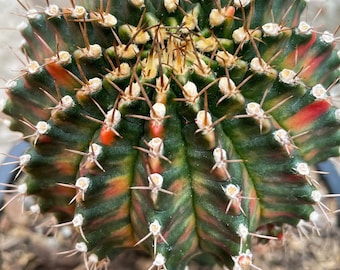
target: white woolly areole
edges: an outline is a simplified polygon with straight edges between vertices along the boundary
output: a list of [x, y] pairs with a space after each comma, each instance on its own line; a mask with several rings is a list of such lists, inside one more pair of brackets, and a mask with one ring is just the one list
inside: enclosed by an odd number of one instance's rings
[[78, 242], [77, 244], [76, 242], [75, 249], [75, 250], [82, 253], [86, 253], [87, 251], [87, 245], [83, 242]]
[[278, 36], [281, 30], [281, 26], [275, 23], [267, 23], [262, 26], [263, 33], [264, 31], [264, 36], [267, 36], [274, 37]]
[[53, 4], [49, 5], [49, 6], [45, 8], [44, 13], [49, 16], [54, 17], [60, 16], [59, 15], [59, 7], [57, 5]]
[[237, 185], [233, 184], [229, 184], [224, 188], [222, 188], [226, 196], [230, 198], [236, 198], [237, 196], [240, 192], [240, 187]]
[[137, 45], [135, 44], [130, 44], [127, 46], [124, 44], [122, 44], [116, 47], [117, 55], [122, 58], [128, 59], [132, 59], [133, 58], [139, 53], [139, 49]]
[[234, 94], [237, 89], [235, 84], [233, 80], [229, 78], [225, 77], [222, 77], [219, 81], [218, 85], [219, 89], [220, 90], [222, 94], [230, 96]]
[[28, 73], [33, 74], [35, 74], [39, 72], [41, 68], [38, 62], [36, 61], [31, 61], [27, 66], [26, 68]]
[[75, 103], [71, 96], [67, 95], [63, 97], [62, 96], [61, 102], [62, 106], [62, 110], [65, 110], [71, 108], [75, 105]]
[[282, 145], [290, 144], [290, 137], [287, 131], [283, 129], [280, 129], [273, 132], [274, 139]]
[[249, 37], [250, 38], [248, 33], [245, 29], [244, 27], [241, 27], [235, 30], [234, 31], [232, 35], [232, 37], [235, 43], [239, 44], [240, 43], [249, 41]]
[[297, 33], [300, 34], [310, 35], [312, 32], [312, 28], [309, 24], [304, 21], [301, 21], [298, 26], [296, 30]]
[[72, 11], [72, 12], [71, 16], [78, 19], [84, 18], [88, 15], [87, 14], [85, 7], [76, 5]]
[[198, 93], [196, 84], [190, 81], [188, 81], [183, 87], [183, 94], [185, 98], [188, 103], [195, 103], [197, 96]]
[[196, 123], [199, 129], [205, 130], [205, 129], [209, 128], [212, 124], [212, 118], [210, 113], [203, 110], [202, 110], [198, 112], [196, 118]]
[[214, 160], [217, 165], [216, 167], [220, 168], [225, 165], [224, 164], [223, 162], [227, 160], [227, 155], [226, 150], [222, 149], [224, 148], [218, 147], [214, 149], [213, 154]]
[[256, 57], [252, 59], [250, 63], [250, 69], [254, 72], [259, 73], [257, 74], [262, 74], [267, 72], [271, 70], [270, 64], [269, 66], [263, 59], [260, 59]]
[[104, 13], [99, 15], [101, 19], [97, 22], [101, 25], [105, 27], [112, 27], [116, 26], [117, 22], [118, 22], [116, 17], [113, 15], [108, 13]]
[[335, 40], [335, 38], [333, 34], [328, 31], [324, 31], [322, 35], [320, 37], [321, 40], [326, 43], [329, 44], [333, 43]]
[[241, 224], [238, 226], [237, 233], [240, 237], [243, 240], [247, 239], [248, 235], [249, 235], [249, 231], [247, 227], [243, 224]]
[[62, 65], [66, 65], [71, 63], [72, 61], [72, 57], [70, 53], [66, 51], [60, 51], [59, 53], [58, 51], [57, 62], [58, 64]]
[[83, 225], [84, 219], [83, 215], [79, 214], [76, 214], [73, 219], [72, 222], [73, 226], [76, 227], [81, 227]]
[[47, 122], [43, 121], [39, 121], [36, 125], [36, 127], [35, 125], [37, 133], [41, 135], [45, 134], [49, 131], [51, 127], [50, 126]]
[[195, 45], [197, 49], [203, 52], [211, 52], [216, 50], [218, 46], [219, 45], [217, 40], [216, 37], [212, 36], [206, 38], [202, 37], [201, 36], [199, 40], [195, 42]]
[[163, 93], [169, 90], [170, 87], [169, 78], [163, 73], [162, 77], [160, 77], [156, 78], [156, 91], [162, 93]]
[[137, 8], [141, 8], [145, 6], [144, 1], [145, 0], [130, 0], [130, 3], [137, 7]]
[[117, 67], [110, 72], [108, 73], [104, 76], [106, 80], [110, 80], [113, 81], [117, 79], [118, 78], [125, 78], [130, 75], [131, 71], [131, 69], [128, 63], [124, 62], [120, 64], [119, 67]]
[[148, 177], [150, 184], [151, 187], [154, 187], [158, 189], [162, 188], [163, 180], [164, 180], [162, 176], [163, 175], [161, 175], [157, 173], [154, 173], [152, 174]]
[[102, 146], [98, 144], [94, 143], [93, 142], [89, 148], [89, 153], [91, 153], [96, 159], [102, 152]]
[[194, 69], [195, 73], [196, 73], [204, 77], [208, 76], [211, 72], [211, 70], [210, 66], [206, 64], [204, 60], [200, 59], [194, 62]]
[[297, 73], [292, 70], [288, 69], [283, 69], [279, 74], [279, 80], [283, 82], [290, 85], [296, 85], [298, 83], [299, 79], [297, 75]]
[[102, 80], [100, 78], [96, 77], [95, 77], [91, 79], [89, 79], [87, 84], [82, 87], [82, 90], [84, 90], [86, 94], [90, 94], [95, 93], [102, 89]]
[[97, 44], [94, 44], [89, 46], [89, 49], [86, 48], [82, 49], [84, 56], [93, 59], [97, 59], [101, 57], [102, 55], [102, 51], [101, 46]]
[[318, 85], [313, 86], [311, 90], [311, 94], [317, 99], [326, 99], [328, 97], [327, 92], [327, 90], [320, 84], [316, 84]]
[[166, 265], [165, 264], [165, 258], [162, 254], [158, 253], [155, 258], [153, 262], [153, 265], [159, 267]]
[[31, 155], [29, 154], [23, 154], [25, 155], [21, 155], [19, 158], [19, 166], [22, 167], [28, 164], [31, 159]]
[[120, 31], [122, 31], [123, 35], [128, 35], [132, 38], [133, 36], [133, 43], [136, 44], [143, 44], [147, 43], [150, 39], [150, 35], [149, 34], [146, 30], [140, 28], [129, 24], [125, 24], [120, 27]]
[[311, 199], [315, 202], [320, 202], [322, 198], [322, 196], [321, 192], [317, 190], [313, 190], [311, 193]]
[[255, 102], [252, 102], [248, 103], [246, 107], [246, 111], [247, 115], [252, 116], [256, 116], [254, 117], [258, 116], [260, 117], [264, 115], [264, 112], [260, 105], [261, 104], [259, 104]]
[[166, 108], [164, 104], [162, 103], [156, 103], [152, 106], [152, 110], [150, 110], [150, 116], [152, 120], [161, 121], [164, 119], [166, 112]]
[[162, 139], [158, 137], [154, 137], [156, 138], [152, 138], [148, 143], [149, 148], [150, 146], [150, 155], [158, 156], [163, 154], [164, 145]]
[[79, 177], [76, 181], [76, 182], [75, 186], [84, 192], [88, 189], [90, 183], [90, 179], [87, 177]]
[[167, 10], [169, 13], [174, 12], [177, 8], [177, 7], [179, 4], [179, 0], [164, 0], [164, 5]]
[[216, 9], [212, 9], [209, 15], [209, 22], [210, 26], [214, 27], [217, 26], [221, 25], [225, 20], [226, 18], [223, 13], [224, 8], [220, 10]]
[[132, 101], [136, 99], [140, 94], [141, 90], [139, 83], [135, 82], [125, 88], [123, 97], [122, 98], [127, 101]]
[[149, 226], [149, 230], [151, 234], [152, 233], [155, 237], [156, 236], [160, 233], [161, 227], [160, 222], [159, 224], [158, 220], [154, 220]]
[[112, 127], [113, 128], [117, 126], [121, 119], [121, 114], [119, 110], [115, 109], [110, 109], [106, 114], [104, 122], [108, 127]]
[[295, 169], [300, 175], [307, 176], [310, 174], [310, 169], [307, 163], [302, 162], [297, 164]]
[[233, 55], [226, 51], [218, 51], [216, 54], [216, 60], [221, 66], [229, 68], [234, 67], [238, 59], [237, 57]]
[[251, 3], [251, 0], [234, 0], [234, 6], [239, 7], [245, 7]]
[[198, 21], [197, 22], [197, 17], [193, 14], [191, 13], [189, 13], [185, 15], [182, 20], [182, 26], [180, 30], [181, 32], [186, 33], [189, 31], [187, 30], [194, 30], [197, 25]]
[[17, 192], [20, 194], [26, 194], [27, 190], [27, 185], [28, 184], [24, 183], [22, 184], [21, 184], [17, 186]]
[[19, 158], [19, 164], [20, 166], [24, 166], [28, 164], [31, 159], [31, 155], [29, 154], [23, 154], [25, 155], [21, 155]]
[[132, 29], [132, 36], [134, 36], [134, 43], [139, 44], [145, 44], [150, 40], [150, 36], [148, 32], [144, 30], [140, 31], [135, 27], [132, 26], [131, 31]]

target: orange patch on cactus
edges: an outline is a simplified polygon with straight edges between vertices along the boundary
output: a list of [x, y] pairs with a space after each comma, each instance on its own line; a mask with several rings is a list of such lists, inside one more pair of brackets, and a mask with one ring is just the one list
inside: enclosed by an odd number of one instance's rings
[[42, 144], [47, 144], [52, 142], [52, 138], [50, 136], [44, 135], [39, 135], [39, 137], [37, 141], [37, 143]]
[[[186, 224], [185, 230], [183, 234], [179, 237], [178, 242], [179, 243], [184, 243], [189, 240], [189, 239], [193, 233], [195, 226], [195, 220], [193, 217], [191, 220], [190, 218], [188, 224]], [[196, 247], [194, 246], [198, 245], [198, 242], [196, 237], [192, 245], [192, 251], [194, 251]]]
[[312, 78], [314, 73], [319, 69], [321, 64], [330, 56], [331, 50], [330, 50], [317, 57], [313, 57], [309, 59], [305, 59], [309, 61], [306, 61], [306, 66], [307, 68], [301, 71], [300, 75], [299, 75], [301, 79], [308, 80]]
[[299, 46], [294, 50], [290, 53], [285, 62], [287, 64], [287, 68], [289, 66], [291, 67], [295, 67], [297, 63], [296, 64], [296, 59], [300, 60], [301, 59], [308, 55], [306, 53], [308, 52], [315, 42], [317, 37], [317, 34], [314, 32], [313, 31], [311, 39], [306, 43], [303, 44]]
[[126, 178], [120, 177], [122, 178], [115, 178], [111, 180], [111, 181], [105, 190], [104, 194], [104, 198], [109, 199], [113, 197], [119, 196], [125, 193], [129, 190], [129, 180], [128, 182]]
[[[43, 196], [41, 197], [50, 196], [49, 194], [57, 194], [57, 197], [53, 196], [56, 198], [61, 198], [63, 197], [68, 199], [64, 200], [68, 202], [65, 205], [61, 206], [54, 206], [53, 209], [63, 209], [61, 212], [65, 212], [64, 208], [65, 209], [67, 209], [70, 216], [72, 216], [74, 212], [75, 206], [75, 204], [68, 204], [69, 201], [74, 197], [75, 193], [74, 189], [68, 188], [60, 185], [56, 185], [47, 189], [42, 193], [39, 195]], [[50, 201], [52, 198], [49, 197]]]
[[275, 211], [267, 209], [264, 209], [262, 212], [262, 217], [269, 220], [275, 220], [277, 218], [304, 218], [299, 216], [295, 215], [289, 211]]
[[135, 244], [135, 240], [136, 239], [132, 238], [132, 230], [131, 226], [127, 224], [127, 225], [121, 228], [114, 231], [110, 234], [110, 238], [111, 236], [113, 240], [116, 239], [120, 239], [124, 241], [119, 245], [122, 247], [131, 247]]
[[312, 103], [308, 105], [303, 108], [285, 122], [289, 130], [295, 131], [298, 130], [302, 130], [306, 129], [306, 128], [323, 114], [328, 111], [331, 106], [331, 104], [325, 100], [320, 100]]
[[74, 175], [75, 171], [74, 165], [70, 163], [66, 160], [58, 160], [60, 161], [56, 162], [56, 168], [58, 168], [58, 171], [62, 173], [64, 175]]
[[45, 67], [48, 72], [56, 82], [57, 85], [61, 87], [65, 88], [69, 90], [74, 90], [74, 88], [80, 87], [79, 83], [76, 80], [71, 74], [68, 70], [65, 69], [61, 66], [57, 64], [52, 62], [53, 63], [48, 63]]
[[185, 186], [185, 183], [187, 183], [186, 179], [180, 178], [176, 180], [175, 180], [169, 188], [170, 190], [176, 194], [183, 192], [186, 192], [187, 188], [187, 186]]
[[236, 11], [235, 7], [231, 6], [228, 6], [226, 9], [225, 14], [223, 14], [227, 17], [231, 17], [232, 18], [235, 14], [235, 9]]
[[164, 127], [163, 125], [158, 123], [154, 121], [150, 121], [150, 127], [151, 137], [158, 137], [162, 138], [163, 136], [164, 131]]
[[114, 143], [115, 141], [115, 136], [116, 136], [114, 132], [110, 129], [109, 129], [104, 126], [103, 126], [100, 131], [100, 140], [102, 144], [106, 145], [110, 145]]

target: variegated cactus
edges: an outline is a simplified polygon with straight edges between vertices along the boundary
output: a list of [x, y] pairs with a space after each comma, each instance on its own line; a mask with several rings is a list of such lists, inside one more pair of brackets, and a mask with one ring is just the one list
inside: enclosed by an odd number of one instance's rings
[[43, 9], [27, 9], [27, 21], [18, 27], [25, 40], [22, 49], [28, 61], [24, 73], [7, 83], [8, 100], [3, 111], [11, 117], [11, 129], [22, 132], [32, 146], [18, 160], [18, 170], [26, 172], [25, 180], [17, 186], [10, 186], [16, 195], [37, 197], [38, 212], [54, 212], [61, 225], [71, 224], [79, 235], [77, 242], [69, 253], [80, 253], [88, 270], [102, 267], [126, 249], [142, 249], [154, 259], [149, 269], [184, 269], [194, 257], [212, 258], [215, 263], [238, 270], [250, 267], [259, 269], [252, 261], [252, 237], [275, 241], [279, 236], [278, 228], [287, 223], [300, 228], [309, 222], [313, 225], [320, 216], [315, 208], [321, 209], [321, 217], [327, 219], [329, 210], [321, 201], [323, 195], [318, 189], [318, 182], [312, 175], [312, 165], [339, 154], [340, 136], [340, 110], [333, 107], [329, 92], [339, 79], [340, 54], [335, 49], [335, 36], [329, 32], [318, 33], [306, 22], [299, 20], [307, 0], [210, 0], [88, 0], [62, 8], [50, 3]]

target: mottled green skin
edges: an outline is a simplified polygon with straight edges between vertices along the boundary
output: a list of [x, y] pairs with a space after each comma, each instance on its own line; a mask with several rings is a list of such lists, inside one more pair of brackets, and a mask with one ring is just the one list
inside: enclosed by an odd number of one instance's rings
[[[26, 42], [23, 46], [25, 54], [43, 66], [34, 74], [27, 73], [16, 80], [16, 84], [8, 89], [9, 99], [4, 110], [12, 119], [12, 129], [22, 131], [26, 136], [35, 132], [20, 120], [34, 124], [45, 120], [51, 126], [48, 132], [32, 139], [32, 147], [26, 151], [33, 157], [24, 169], [27, 174], [28, 195], [37, 195], [42, 212], [54, 212], [61, 222], [72, 220], [74, 213], [81, 213], [86, 221], [82, 227], [86, 237], [89, 253], [95, 253], [101, 258], [113, 258], [127, 248], [131, 248], [149, 232], [149, 224], [156, 219], [161, 225], [161, 233], [167, 243], [158, 238], [157, 251], [165, 257], [167, 269], [183, 269], [197, 254], [210, 253], [217, 264], [233, 265], [232, 257], [250, 248], [250, 235], [240, 249], [239, 224], [245, 224], [251, 232], [268, 224], [296, 224], [302, 219], [308, 220], [313, 210], [311, 192], [316, 188], [294, 169], [297, 163], [305, 161], [312, 165], [329, 157], [339, 155], [340, 134], [338, 121], [335, 116], [336, 109], [323, 100], [317, 100], [310, 93], [310, 89], [319, 82], [326, 88], [338, 77], [340, 60], [332, 44], [325, 44], [315, 33], [304, 35], [296, 33], [299, 17], [305, 5], [304, 1], [275, 1], [257, 0], [252, 8], [244, 7], [247, 28], [260, 30], [262, 25], [274, 21], [288, 28], [276, 37], [258, 37], [243, 44], [242, 49], [233, 41], [232, 32], [244, 24], [242, 8], [236, 8], [235, 19], [228, 17], [222, 25], [214, 27], [209, 26], [209, 14], [216, 6], [210, 1], [180, 1], [180, 8], [169, 14], [160, 0], [146, 0], [144, 18], [140, 21], [144, 8], [136, 8], [128, 1], [112, 1], [110, 11], [119, 21], [113, 28], [104, 27], [94, 20], [84, 23], [84, 19], [74, 20], [65, 10], [54, 18], [42, 13], [28, 19], [29, 23], [21, 32]], [[126, 23], [136, 26], [140, 23], [149, 32], [161, 23], [173, 27], [166, 30], [180, 40], [195, 40], [200, 34], [224, 39], [223, 50], [219, 44], [218, 50], [238, 54], [239, 60], [228, 71], [215, 60], [215, 51], [200, 53], [198, 49], [194, 52], [210, 66], [211, 72], [203, 76], [197, 72], [193, 58], [188, 55], [184, 65], [189, 68], [182, 74], [176, 74], [171, 63], [163, 63], [161, 72], [157, 66], [155, 77], [145, 78], [140, 61], [155, 51], [158, 58], [167, 53], [168, 40], [162, 49], [150, 39], [145, 45], [137, 45], [141, 53], [130, 59], [119, 59], [115, 51], [120, 42], [127, 44], [130, 38], [120, 26]], [[100, 134], [103, 124], [92, 119], [105, 120], [100, 108], [105, 112], [116, 107], [120, 97], [117, 87], [123, 90], [138, 79], [146, 92], [139, 94], [140, 98], [121, 108], [122, 119], [115, 129], [119, 134], [112, 142], [106, 144]], [[168, 160], [159, 158], [155, 165], [148, 154], [139, 149], [148, 148], [145, 142], [156, 136], [149, 120], [139, 118], [134, 115], [149, 116], [150, 106], [158, 99], [165, 105], [167, 118], [160, 124], [163, 130], [159, 135], [164, 141], [164, 155]], [[183, 85], [190, 80], [198, 86], [198, 92], [211, 83], [207, 90], [198, 97], [198, 109], [209, 111], [214, 121], [223, 118], [214, 128], [212, 140], [197, 130], [196, 119], [197, 110], [183, 100], [183, 93], [176, 80]], [[248, 79], [241, 87], [239, 96], [220, 100], [223, 96], [214, 80], [228, 74], [237, 85]], [[151, 190], [130, 188], [149, 185], [147, 177], [156, 171], [165, 178], [162, 188], [174, 194], [159, 192], [155, 203], [150, 196]], [[229, 160], [242, 160], [228, 164], [229, 179], [214, 167], [213, 149], [217, 147], [225, 148]], [[87, 46], [80, 28], [85, 31], [90, 44], [99, 44], [103, 53], [98, 59], [76, 58], [74, 51]], [[273, 138], [273, 132], [280, 127], [286, 129], [292, 136], [307, 131], [305, 135], [297, 137], [293, 142], [297, 147], [289, 152]], [[263, 101], [262, 109], [271, 117], [264, 120], [262, 129], [252, 117], [243, 117], [247, 103]], [[225, 213], [229, 201], [222, 188], [230, 183], [238, 185], [242, 191], [242, 211], [234, 205]], [[266, 74], [259, 74], [249, 69], [249, 63], [256, 55], [254, 43], [261, 55], [277, 72]], [[74, 184], [79, 176], [89, 177], [91, 182], [82, 199], [78, 197], [74, 204], [68, 205], [76, 190], [58, 184]], [[190, 13], [193, 8], [197, 14], [197, 26], [188, 34], [178, 34], [184, 11]], [[102, 78], [103, 88], [87, 96], [79, 90], [86, 81], [94, 77]], [[105, 171], [75, 151], [87, 153], [92, 142], [101, 145], [102, 151], [97, 160]], [[67, 94], [73, 98], [75, 106], [64, 110], [50, 110], [57, 105], [43, 91], [59, 99]], [[301, 80], [295, 85], [289, 85], [281, 81], [277, 74], [284, 69], [293, 69]], [[114, 84], [110, 83], [107, 74], [122, 63], [128, 63], [131, 69], [125, 77], [113, 79]], [[170, 89], [161, 95], [155, 91], [156, 78], [165, 73], [170, 80]], [[73, 57], [71, 63], [63, 66], [50, 59], [58, 51], [68, 51]], [[153, 256], [153, 241], [151, 236], [135, 248], [142, 249]], [[88, 1], [87, 12], [100, 10], [100, 1]], [[120, 41], [116, 41], [112, 30], [119, 36]], [[221, 6], [225, 7], [229, 1], [221, 1]], [[188, 49], [183, 49], [182, 53], [188, 53]]]

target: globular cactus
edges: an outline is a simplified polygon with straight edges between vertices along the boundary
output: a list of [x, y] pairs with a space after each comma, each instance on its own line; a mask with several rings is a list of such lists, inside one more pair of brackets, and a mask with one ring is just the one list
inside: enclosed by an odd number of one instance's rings
[[[25, 40], [22, 50], [27, 58], [27, 65], [22, 75], [7, 83], [8, 99], [3, 111], [11, 117], [11, 129], [22, 133], [32, 145], [23, 156], [18, 157], [19, 170], [27, 173], [23, 183], [12, 187], [17, 196], [36, 196], [40, 213], [53, 212], [61, 224], [72, 224], [80, 237], [70, 253], [81, 253], [88, 269], [95, 269], [127, 249], [142, 249], [154, 259], [149, 269], [184, 269], [191, 260], [199, 257], [235, 269], [258, 268], [252, 261], [253, 238], [263, 238], [267, 241], [279, 238], [281, 225], [287, 224], [301, 228], [309, 221], [314, 227], [318, 217], [328, 218], [329, 210], [320, 200], [325, 196], [318, 189], [319, 183], [312, 174], [312, 165], [339, 154], [340, 136], [340, 110], [333, 107], [329, 91], [339, 80], [340, 53], [334, 50], [336, 39], [331, 32], [318, 33], [310, 24], [299, 20], [307, 0], [216, 0], [212, 1], [196, 0], [89, 0], [77, 5], [72, 0], [69, 8], [61, 8], [51, 3], [43, 10], [27, 9], [27, 21], [18, 27]], [[315, 208], [321, 209], [320, 215]]]

